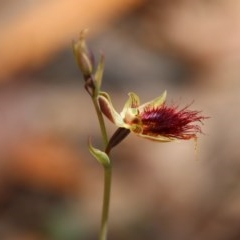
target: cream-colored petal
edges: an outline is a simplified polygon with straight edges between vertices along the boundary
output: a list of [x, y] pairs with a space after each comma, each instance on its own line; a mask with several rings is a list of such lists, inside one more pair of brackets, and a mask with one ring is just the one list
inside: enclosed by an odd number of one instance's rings
[[167, 94], [167, 93], [166, 89], [160, 96], [154, 99], [153, 100], [146, 103], [140, 106], [138, 107], [140, 108], [138, 108], [140, 112], [144, 111], [145, 108], [149, 106], [149, 107], [156, 108], [160, 106], [165, 102]]
[[124, 122], [122, 118], [114, 108], [111, 101], [110, 96], [105, 92], [100, 92], [99, 97], [98, 95], [98, 100], [99, 106], [103, 114], [112, 122], [117, 126], [120, 127], [129, 128]]
[[142, 134], [137, 134], [137, 136], [142, 137], [146, 139], [153, 140], [151, 141], [164, 142], [170, 142], [175, 140], [174, 138], [170, 138], [162, 136], [153, 136]]
[[135, 94], [135, 93], [132, 92], [128, 93], [128, 95], [129, 97], [124, 106], [123, 109], [120, 114], [122, 117], [123, 118], [124, 118], [126, 114], [129, 111], [127, 110], [131, 108], [133, 109], [137, 109], [140, 103], [139, 97]]

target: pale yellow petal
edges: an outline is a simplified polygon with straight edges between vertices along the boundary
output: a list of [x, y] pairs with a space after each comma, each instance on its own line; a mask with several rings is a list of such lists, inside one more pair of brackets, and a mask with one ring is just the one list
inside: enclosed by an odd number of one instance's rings
[[153, 136], [142, 134], [136, 134], [140, 137], [144, 137], [142, 138], [148, 139], [153, 141], [162, 142], [170, 142], [175, 140], [174, 138], [170, 138], [162, 136]]
[[154, 99], [153, 100], [146, 103], [140, 106], [139, 109], [140, 112], [144, 111], [145, 108], [149, 106], [149, 107], [156, 108], [160, 106], [165, 102], [167, 94], [166, 89], [162, 94], [162, 95]]

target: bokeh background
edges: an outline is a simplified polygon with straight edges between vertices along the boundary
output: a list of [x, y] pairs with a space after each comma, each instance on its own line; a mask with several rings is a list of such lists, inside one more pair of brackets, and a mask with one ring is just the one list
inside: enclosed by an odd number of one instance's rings
[[[240, 240], [240, 114], [239, 110], [240, 100], [240, 2], [236, 0], [147, 0], [124, 0], [120, 1], [102, 0], [41, 0], [0, 0], [0, 240], [97, 240], [100, 218], [103, 182], [103, 170], [89, 154], [87, 148], [87, 138], [91, 135], [95, 146], [101, 147], [101, 139], [96, 117], [91, 102], [83, 88], [83, 80], [72, 55], [71, 42], [76, 39], [82, 29], [89, 28], [88, 42], [95, 53], [104, 52], [106, 59], [103, 88], [111, 94], [115, 107], [120, 110], [126, 99], [129, 91], [137, 92], [143, 102], [152, 99], [168, 89], [168, 104], [176, 103], [183, 107], [193, 101], [192, 109], [202, 110], [204, 115], [210, 116], [203, 127], [204, 134], [199, 137], [196, 155], [193, 140], [163, 144], [147, 141], [131, 135], [112, 152], [113, 170], [113, 183], [109, 230], [109, 239], [120, 240]], [[108, 122], [109, 136], [116, 128]]]

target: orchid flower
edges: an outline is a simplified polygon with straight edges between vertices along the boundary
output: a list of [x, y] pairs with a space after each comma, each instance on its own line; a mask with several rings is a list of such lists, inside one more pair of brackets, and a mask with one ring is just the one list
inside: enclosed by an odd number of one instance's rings
[[132, 92], [128, 93], [129, 97], [124, 106], [120, 114], [115, 110], [109, 95], [105, 92], [101, 92], [98, 98], [98, 103], [103, 114], [113, 123], [118, 127], [127, 129], [138, 136], [148, 139], [160, 142], [169, 142], [178, 139], [184, 140], [195, 139], [197, 138], [197, 133], [201, 133], [201, 127], [196, 123], [201, 123], [206, 117], [200, 115], [200, 111], [193, 111], [188, 109], [189, 105], [181, 109], [176, 106], [166, 106], [166, 91], [164, 91], [162, 95], [149, 102], [140, 105], [140, 101], [138, 96]]

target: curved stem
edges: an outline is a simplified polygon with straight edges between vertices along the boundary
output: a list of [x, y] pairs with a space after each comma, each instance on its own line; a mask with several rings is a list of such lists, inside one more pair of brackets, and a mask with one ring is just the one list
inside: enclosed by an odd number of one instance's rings
[[101, 227], [100, 231], [99, 240], [106, 240], [107, 238], [107, 230], [109, 210], [110, 200], [111, 182], [111, 163], [109, 166], [104, 168], [104, 190], [103, 199], [102, 212]]
[[97, 100], [95, 97], [92, 97], [92, 99], [97, 115], [100, 126], [101, 132], [102, 137], [104, 145], [104, 148], [106, 148], [108, 144], [108, 138], [106, 129], [102, 113], [99, 108]]

